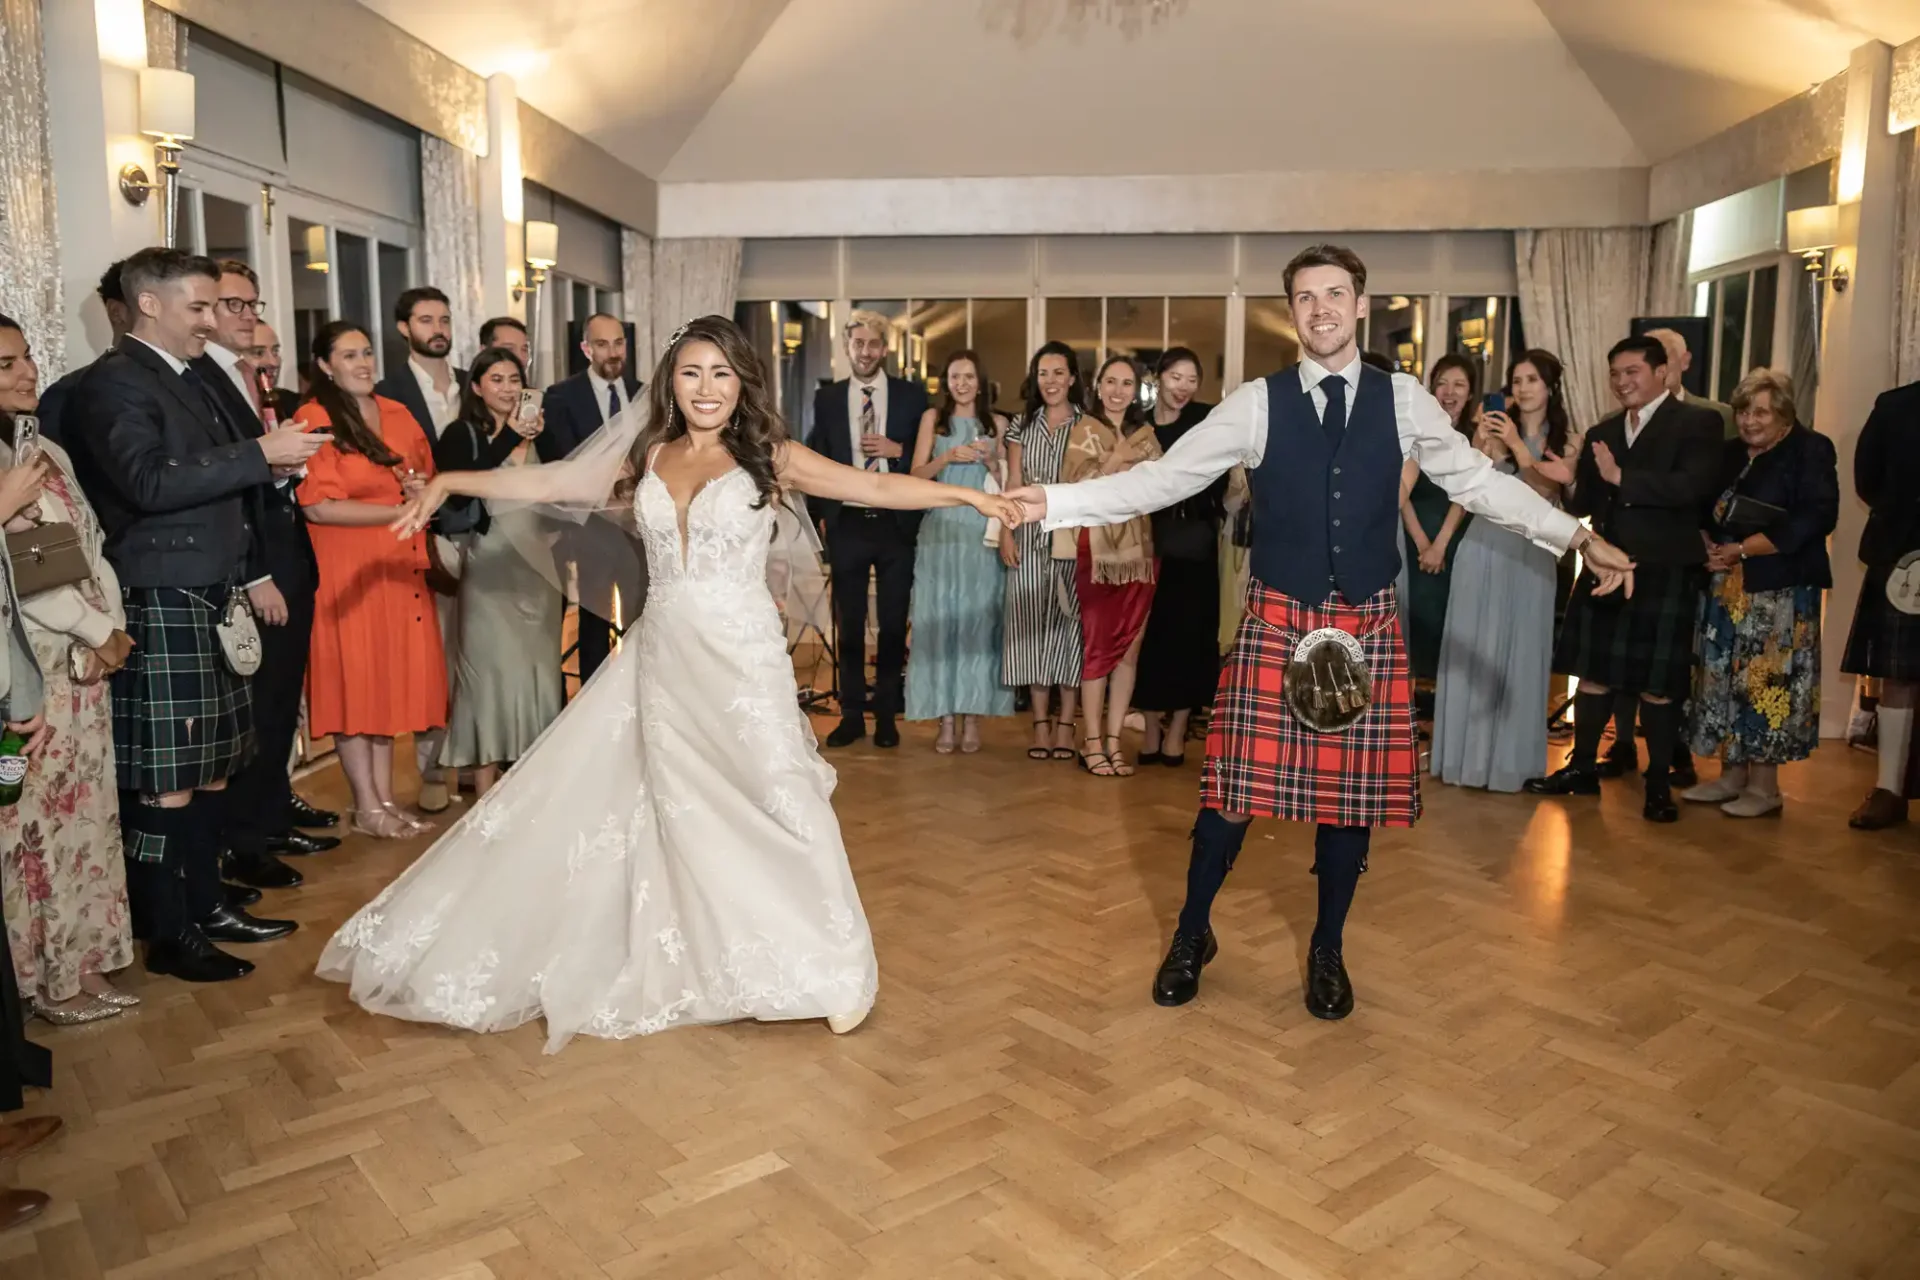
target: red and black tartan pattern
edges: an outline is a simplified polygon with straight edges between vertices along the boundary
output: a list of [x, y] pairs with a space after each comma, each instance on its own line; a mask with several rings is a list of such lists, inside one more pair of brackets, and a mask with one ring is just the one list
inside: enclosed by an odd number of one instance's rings
[[[1218, 687], [1203, 771], [1203, 805], [1226, 812], [1342, 826], [1411, 826], [1421, 812], [1410, 669], [1399, 622], [1395, 591], [1390, 586], [1356, 607], [1336, 594], [1319, 607], [1303, 604], [1255, 581], [1249, 584], [1247, 609]], [[1359, 640], [1373, 679], [1373, 701], [1359, 720], [1339, 733], [1317, 733], [1296, 720], [1282, 697], [1284, 671], [1297, 642], [1311, 631], [1330, 626], [1346, 630]]]

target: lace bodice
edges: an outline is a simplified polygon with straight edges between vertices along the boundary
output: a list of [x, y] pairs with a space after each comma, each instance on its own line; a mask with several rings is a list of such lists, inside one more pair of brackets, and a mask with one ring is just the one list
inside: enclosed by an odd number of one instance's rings
[[694, 497], [688, 510], [684, 554], [674, 498], [657, 472], [649, 470], [635, 494], [636, 523], [642, 534], [648, 561], [651, 598], [677, 587], [696, 586], [752, 587], [764, 595], [767, 589], [767, 556], [775, 520], [770, 507], [754, 508], [759, 495], [750, 475], [737, 467], [708, 482]]

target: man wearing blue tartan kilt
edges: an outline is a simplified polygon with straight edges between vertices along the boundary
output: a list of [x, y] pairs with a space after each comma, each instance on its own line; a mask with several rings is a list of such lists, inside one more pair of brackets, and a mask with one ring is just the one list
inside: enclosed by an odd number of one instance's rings
[[292, 932], [291, 922], [261, 921], [227, 898], [218, 872], [224, 786], [255, 749], [248, 684], [227, 662], [216, 628], [239, 587], [254, 540], [253, 499], [258, 487], [306, 460], [326, 439], [290, 429], [253, 440], [228, 419], [192, 365], [211, 334], [220, 272], [212, 260], [157, 247], [136, 254], [124, 265], [121, 284], [134, 319], [127, 340], [93, 366], [75, 391], [67, 432], [76, 472], [107, 533], [106, 552], [120, 579], [133, 653], [112, 679], [114, 739], [129, 893], [137, 936], [147, 942], [147, 969], [201, 982], [235, 979], [253, 968], [213, 943], [258, 941]]
[[1553, 669], [1578, 677], [1574, 750], [1565, 768], [1523, 784], [1530, 794], [1556, 796], [1599, 795], [1597, 751], [1618, 695], [1637, 696], [1648, 743], [1643, 816], [1651, 822], [1674, 822], [1679, 817], [1669, 780], [1693, 669], [1698, 604], [1706, 582], [1703, 525], [1720, 482], [1722, 423], [1716, 411], [1679, 401], [1666, 390], [1666, 350], [1657, 338], [1643, 335], [1620, 340], [1609, 353], [1610, 383], [1623, 409], [1588, 432], [1576, 460], [1548, 459], [1539, 473], [1564, 484], [1568, 511], [1591, 518], [1595, 529], [1633, 556], [1637, 566], [1632, 595], [1612, 598], [1595, 593], [1592, 575], [1583, 573], [1576, 585], [1556, 645]]
[[1298, 365], [1241, 386], [1157, 460], [1078, 485], [1026, 486], [1010, 494], [1050, 528], [1105, 525], [1169, 506], [1198, 492], [1237, 464], [1247, 470], [1254, 512], [1248, 609], [1221, 677], [1203, 772], [1201, 808], [1193, 830], [1185, 903], [1152, 990], [1156, 1004], [1179, 1005], [1197, 995], [1202, 968], [1217, 952], [1209, 910], [1240, 850], [1251, 817], [1276, 817], [1316, 824], [1317, 917], [1308, 946], [1307, 1011], [1323, 1020], [1347, 1017], [1355, 1001], [1343, 958], [1343, 926], [1377, 826], [1411, 826], [1420, 813], [1410, 680], [1393, 585], [1399, 565], [1399, 487], [1402, 464], [1410, 457], [1460, 505], [1557, 553], [1575, 545], [1608, 574], [1607, 590], [1625, 584], [1631, 561], [1472, 448], [1416, 378], [1365, 367], [1356, 340], [1358, 321], [1367, 314], [1365, 265], [1349, 249], [1319, 244], [1301, 252], [1287, 267], [1284, 280], [1304, 356]]

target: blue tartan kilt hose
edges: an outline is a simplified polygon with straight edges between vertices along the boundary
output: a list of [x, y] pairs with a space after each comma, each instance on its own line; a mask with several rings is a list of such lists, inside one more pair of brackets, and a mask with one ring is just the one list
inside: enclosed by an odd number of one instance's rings
[[[1249, 583], [1246, 612], [1218, 684], [1202, 773], [1202, 804], [1220, 811], [1339, 826], [1412, 826], [1421, 811], [1409, 657], [1400, 626], [1396, 592], [1390, 586], [1357, 606], [1336, 595], [1319, 605], [1307, 605], [1254, 581]], [[1299, 639], [1324, 627], [1340, 627], [1358, 640], [1373, 681], [1372, 700], [1362, 717], [1342, 731], [1322, 734], [1298, 721], [1283, 697], [1284, 673]]]
[[1638, 566], [1631, 598], [1618, 592], [1596, 597], [1591, 593], [1597, 582], [1589, 573], [1581, 572], [1557, 638], [1552, 671], [1592, 681], [1618, 693], [1648, 694], [1680, 701], [1689, 695], [1695, 658], [1699, 604], [1707, 580], [1702, 566], [1656, 565]]
[[119, 789], [151, 795], [194, 789], [229, 778], [251, 757], [255, 745], [248, 680], [228, 669], [215, 630], [232, 587], [223, 585], [209, 588], [122, 588], [127, 631], [134, 644], [127, 664], [111, 678], [113, 736]]

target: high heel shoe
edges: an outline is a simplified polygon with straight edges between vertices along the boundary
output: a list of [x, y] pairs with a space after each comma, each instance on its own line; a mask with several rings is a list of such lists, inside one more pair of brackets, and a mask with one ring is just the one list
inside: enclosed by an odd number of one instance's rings
[[843, 1035], [851, 1032], [861, 1025], [869, 1015], [872, 1009], [871, 1003], [855, 1012], [828, 1016], [827, 1021], [830, 1030], [837, 1035]]
[[412, 829], [417, 834], [434, 830], [433, 824], [414, 815], [395, 803], [387, 802], [382, 807], [385, 812], [395, 820], [403, 825]]
[[352, 833], [380, 840], [397, 840], [411, 838], [415, 833], [411, 827], [382, 808], [370, 811], [354, 811], [350, 824]]
[[91, 997], [85, 1004], [67, 1008], [51, 1008], [35, 1000], [32, 1005], [33, 1015], [55, 1026], [69, 1026], [86, 1024], [117, 1016], [123, 1012], [122, 1008]]
[[136, 1007], [142, 1003], [141, 997], [110, 987], [107, 991], [95, 992], [87, 992], [96, 1000], [121, 1009]]

